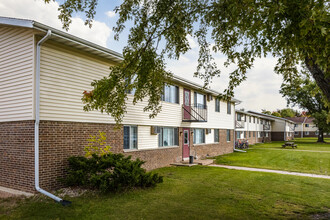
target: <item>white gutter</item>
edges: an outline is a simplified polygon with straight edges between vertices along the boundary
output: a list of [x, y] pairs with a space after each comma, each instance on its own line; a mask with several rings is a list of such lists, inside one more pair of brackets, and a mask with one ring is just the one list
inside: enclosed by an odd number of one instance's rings
[[63, 205], [67, 205], [71, 203], [60, 198], [40, 188], [39, 183], [39, 125], [40, 119], [39, 115], [40, 105], [40, 56], [41, 46], [46, 40], [50, 38], [51, 34], [51, 32], [49, 29], [47, 33], [37, 44], [36, 65], [36, 87], [35, 114], [35, 166], [35, 189], [39, 192], [53, 199], [57, 202], [61, 203]]
[[286, 121], [283, 122], [285, 122], [284, 125], [284, 141], [287, 141], [286, 136], [287, 138], [286, 133]]
[[304, 125], [306, 121], [307, 117], [306, 116], [302, 124], [301, 138], [303, 138], [304, 129]]

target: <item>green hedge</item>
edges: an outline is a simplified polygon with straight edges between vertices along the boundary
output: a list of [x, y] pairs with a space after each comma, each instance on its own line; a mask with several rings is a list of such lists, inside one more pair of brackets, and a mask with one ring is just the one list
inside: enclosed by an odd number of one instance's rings
[[138, 187], [143, 188], [148, 187], [152, 187], [159, 183], [163, 182], [163, 177], [158, 175], [157, 173], [146, 172], [146, 170], [141, 167], [145, 162], [139, 159], [131, 160], [131, 156], [126, 157], [122, 154], [114, 154], [110, 153], [100, 156], [94, 154], [89, 158], [77, 156], [70, 157], [68, 160], [69, 164], [68, 174], [64, 180], [65, 183], [69, 186], [79, 186], [98, 189], [104, 192], [115, 191], [119, 191]]

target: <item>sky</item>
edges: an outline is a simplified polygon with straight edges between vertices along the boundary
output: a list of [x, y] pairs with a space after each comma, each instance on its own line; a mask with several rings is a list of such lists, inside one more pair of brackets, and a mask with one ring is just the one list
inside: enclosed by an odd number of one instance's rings
[[[286, 101], [279, 93], [282, 80], [282, 76], [275, 74], [273, 70], [276, 63], [277, 59], [272, 57], [256, 59], [254, 66], [247, 72], [247, 80], [242, 83], [239, 87], [235, 89], [235, 98], [243, 102], [236, 107], [240, 109], [259, 111], [266, 109], [272, 111], [286, 107]], [[120, 41], [115, 41], [113, 37], [112, 27], [114, 26], [118, 17], [113, 11], [116, 5], [120, 4], [122, 0], [99, 0], [95, 20], [91, 29], [84, 25], [84, 16], [81, 14], [74, 14], [72, 23], [70, 26], [69, 33], [121, 53], [126, 43], [129, 32], [128, 27], [120, 36]], [[45, 4], [43, 0], [0, 0], [0, 16], [28, 19], [31, 19], [55, 28], [61, 29], [62, 25], [58, 17], [59, 14], [58, 9], [59, 4], [62, 0]], [[203, 81], [192, 76], [196, 70], [198, 54], [198, 46], [196, 40], [189, 36], [191, 50], [182, 56], [177, 60], [167, 60], [167, 68], [176, 75], [203, 85]], [[228, 74], [233, 67], [226, 68], [222, 65], [226, 58], [220, 54], [215, 55], [216, 62], [222, 73], [220, 77], [212, 80], [211, 88], [220, 92], [226, 88], [228, 81]]]

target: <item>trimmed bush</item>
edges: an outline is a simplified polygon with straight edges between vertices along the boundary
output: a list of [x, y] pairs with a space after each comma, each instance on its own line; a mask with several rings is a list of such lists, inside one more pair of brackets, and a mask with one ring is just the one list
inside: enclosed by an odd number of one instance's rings
[[159, 183], [163, 182], [163, 177], [155, 173], [147, 172], [141, 167], [145, 162], [139, 159], [135, 160], [131, 160], [131, 156], [126, 157], [122, 154], [117, 154], [107, 153], [109, 154], [99, 155], [93, 154], [90, 158], [75, 156], [68, 158], [69, 164], [68, 174], [64, 180], [65, 183], [69, 186], [79, 186], [98, 189], [104, 192], [115, 191], [119, 191], [138, 187], [143, 188], [148, 187], [152, 187]]

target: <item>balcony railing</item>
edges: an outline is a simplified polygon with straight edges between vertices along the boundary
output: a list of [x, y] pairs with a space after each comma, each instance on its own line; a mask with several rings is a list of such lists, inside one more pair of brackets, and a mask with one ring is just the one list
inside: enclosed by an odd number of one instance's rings
[[270, 130], [270, 124], [264, 124], [263, 126], [263, 130]]
[[183, 109], [182, 114], [182, 121], [185, 122], [207, 122], [207, 106], [205, 105], [197, 105], [199, 106], [191, 105], [183, 105], [182, 108]]
[[244, 128], [245, 126], [245, 122], [243, 121], [236, 121], [236, 128]]

